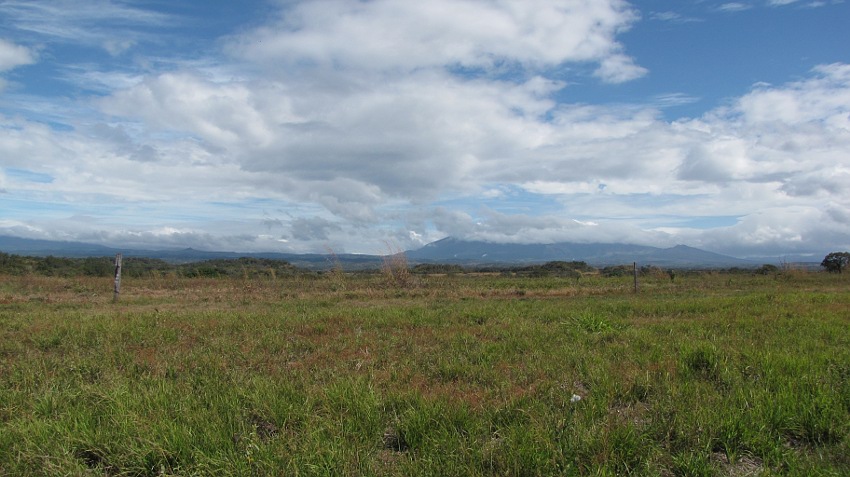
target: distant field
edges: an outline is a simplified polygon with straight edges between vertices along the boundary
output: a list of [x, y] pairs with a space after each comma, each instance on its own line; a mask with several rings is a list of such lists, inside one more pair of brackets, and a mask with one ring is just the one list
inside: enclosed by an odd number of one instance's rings
[[667, 476], [850, 475], [850, 275], [793, 272], [776, 274], [722, 273], [644, 277], [636, 295], [630, 277], [534, 278], [496, 275], [431, 275], [390, 282], [385, 276], [341, 274], [233, 279], [183, 278], [166, 274], [124, 279], [120, 301], [112, 303], [112, 280], [102, 278], [0, 277], [0, 475], [385, 475], [408, 476], [637, 475]]

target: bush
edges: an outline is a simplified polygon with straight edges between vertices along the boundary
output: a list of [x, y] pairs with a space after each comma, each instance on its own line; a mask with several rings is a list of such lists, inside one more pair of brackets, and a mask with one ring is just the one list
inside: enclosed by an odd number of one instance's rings
[[828, 272], [841, 274], [843, 269], [850, 263], [850, 252], [831, 252], [823, 260], [821, 264]]
[[615, 266], [606, 266], [601, 270], [601, 274], [606, 277], [619, 277], [628, 275], [633, 274], [633, 266], [629, 265], [619, 265]]
[[777, 273], [779, 271], [779, 267], [771, 264], [764, 264], [755, 271], [756, 274], [765, 275], [769, 275]]
[[412, 268], [412, 272], [418, 274], [451, 274], [462, 273], [465, 271], [463, 267], [459, 265], [449, 264], [418, 264]]

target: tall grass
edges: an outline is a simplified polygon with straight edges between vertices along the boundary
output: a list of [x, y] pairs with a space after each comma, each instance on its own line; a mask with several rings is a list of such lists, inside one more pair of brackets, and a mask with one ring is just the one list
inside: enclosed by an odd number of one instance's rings
[[580, 280], [489, 275], [422, 277], [416, 287], [389, 287], [382, 275], [346, 275], [344, 288], [320, 277], [281, 277], [252, 280], [160, 277], [124, 280], [120, 303], [111, 304], [111, 280], [3, 277], [0, 298], [0, 475], [823, 475], [850, 474], [850, 290], [843, 276], [799, 273], [793, 276], [710, 275], [646, 278], [636, 296], [628, 279], [585, 277]]
[[386, 254], [382, 260], [381, 272], [385, 279], [388, 287], [395, 288], [407, 288], [413, 285], [413, 279], [405, 253], [401, 248], [396, 245], [386, 242]]

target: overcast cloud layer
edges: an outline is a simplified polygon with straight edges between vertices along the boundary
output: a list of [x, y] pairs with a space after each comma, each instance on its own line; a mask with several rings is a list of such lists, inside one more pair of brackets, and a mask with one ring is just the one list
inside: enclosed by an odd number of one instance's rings
[[[0, 234], [92, 242], [131, 247], [190, 247], [220, 250], [383, 253], [392, 248], [414, 248], [445, 236], [502, 242], [600, 241], [670, 246], [680, 243], [742, 257], [850, 250], [850, 68], [846, 56], [812, 64], [785, 79], [757, 78], [733, 95], [707, 101], [689, 90], [689, 84], [623, 101], [599, 101], [576, 93], [591, 89], [621, 96], [633, 85], [650, 84], [656, 72], [630, 51], [629, 32], [642, 26], [647, 31], [688, 23], [736, 21], [737, 16], [816, 10], [830, 17], [848, 10], [844, 2], [696, 2], [684, 13], [616, 0], [281, 1], [264, 4], [260, 12], [233, 23], [202, 17], [203, 4], [184, 10], [150, 11], [143, 2], [99, 0], [81, 8], [75, 1], [0, 2], [0, 8], [0, 166]], [[701, 102], [698, 114], [671, 115], [669, 107]]]

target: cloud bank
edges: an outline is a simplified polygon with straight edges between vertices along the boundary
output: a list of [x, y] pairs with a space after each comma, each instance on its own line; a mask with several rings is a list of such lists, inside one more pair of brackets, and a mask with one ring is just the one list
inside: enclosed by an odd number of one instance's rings
[[[324, 2], [286, 2], [261, 24], [216, 39], [215, 47], [206, 58], [139, 61], [135, 68], [109, 69], [102, 63], [80, 73], [65, 66], [63, 79], [98, 93], [63, 102], [66, 109], [51, 116], [57, 126], [18, 115], [0, 115], [0, 189], [10, 202], [0, 233], [150, 246], [154, 244], [235, 250], [342, 251], [382, 253], [388, 240], [408, 249], [445, 236], [503, 242], [620, 241], [665, 246], [683, 243], [741, 256], [850, 247], [850, 187], [850, 64], [817, 65], [805, 78], [783, 84], [760, 84], [698, 117], [665, 120], [657, 102], [607, 105], [562, 101], [574, 80], [618, 86], [650, 74], [618, 39], [641, 18], [628, 3], [620, 0], [371, 2], [332, 0]], [[7, 6], [27, 20], [21, 28], [44, 40], [81, 43], [114, 55], [131, 55], [151, 40], [148, 27], [181, 24], [179, 19], [151, 12], [135, 21], [125, 41], [108, 29], [74, 36], [88, 22], [78, 15], [54, 20], [49, 8], [12, 2]], [[26, 47], [0, 39], [0, 73], [45, 60]], [[32, 207], [70, 203], [51, 214], [33, 214]], [[724, 218], [724, 226], [702, 226], [699, 219]], [[113, 2], [102, 16], [121, 11]]]

